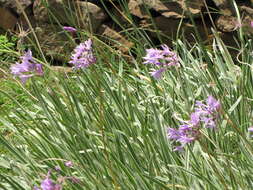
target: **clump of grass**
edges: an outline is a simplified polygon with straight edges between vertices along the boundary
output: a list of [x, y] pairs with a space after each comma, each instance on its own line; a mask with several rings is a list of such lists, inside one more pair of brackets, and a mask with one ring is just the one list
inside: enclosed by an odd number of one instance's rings
[[[189, 50], [180, 40], [176, 44], [180, 61], [180, 67], [175, 70], [168, 69], [160, 80], [155, 80], [150, 77], [147, 66], [141, 65], [131, 66], [132, 69], [124, 69], [124, 60], [119, 60], [120, 65], [112, 64], [112, 68], [105, 67], [97, 55], [97, 63], [82, 71], [78, 71], [76, 75], [65, 78], [58, 76], [58, 85], [53, 88], [47, 86], [41, 81], [33, 81], [31, 92], [37, 100], [30, 99], [34, 106], [32, 110], [21, 106], [14, 114], [4, 121], [11, 123], [11, 131], [17, 135], [16, 140], [20, 143], [17, 147], [6, 138], [1, 138], [1, 142], [6, 145], [7, 149], [11, 154], [17, 168], [14, 175], [25, 184], [29, 186], [40, 183], [41, 177], [57, 165], [61, 165], [60, 159], [70, 160], [74, 163], [71, 171], [63, 169], [63, 175], [68, 176], [76, 175], [83, 185], [78, 184], [66, 183], [63, 188], [70, 189], [94, 188], [103, 189], [157, 189], [161, 188], [166, 189], [200, 189], [204, 187], [210, 189], [242, 188], [249, 189], [252, 185], [250, 179], [251, 167], [245, 167], [251, 165], [252, 148], [251, 139], [247, 131], [252, 122], [251, 102], [253, 89], [248, 84], [252, 77], [251, 65], [245, 64], [239, 67], [232, 62], [223, 43], [217, 38], [214, 42], [214, 46], [219, 48], [208, 54], [213, 65], [208, 66], [201, 60], [205, 59], [197, 45]], [[202, 129], [198, 140], [185, 148], [184, 152], [173, 152], [173, 146], [165, 135], [168, 126], [176, 128], [180, 120], [187, 119], [193, 108], [196, 101], [206, 99], [209, 94], [218, 98], [221, 105], [217, 130]], [[4, 175], [5, 181], [15, 187], [13, 180], [8, 175]]]
[[[54, 188], [58, 183], [65, 189], [146, 189], [251, 189], [253, 184], [251, 175], [253, 170], [252, 163], [253, 148], [251, 135], [248, 130], [252, 124], [252, 103], [253, 97], [252, 76], [252, 51], [251, 40], [242, 41], [240, 48], [245, 52], [237, 60], [233, 60], [227, 48], [215, 32], [211, 51], [207, 50], [202, 44], [197, 43], [190, 47], [179, 39], [174, 43], [173, 52], [177, 54], [178, 67], [172, 69], [168, 67], [163, 71], [163, 75], [155, 79], [149, 74], [150, 69], [155, 69], [154, 65], [143, 65], [145, 53], [145, 47], [152, 48], [147, 40], [143, 47], [138, 43], [135, 48], [136, 56], [131, 58], [132, 64], [109, 47], [102, 49], [96, 48], [96, 43], [102, 43], [94, 39], [96, 62], [84, 69], [77, 69], [70, 75], [64, 75], [48, 72], [49, 77], [38, 79], [32, 78], [26, 90], [26, 100], [33, 106], [28, 106], [17, 101], [12, 95], [1, 89], [0, 92], [15, 105], [14, 111], [7, 113], [0, 119], [5, 128], [9, 130], [9, 135], [0, 136], [0, 141], [5, 151], [0, 163], [1, 170], [8, 172], [0, 174], [1, 181], [0, 186], [4, 189], [27, 189], [42, 185], [48, 179]], [[216, 129], [198, 128], [198, 134], [194, 141], [185, 145], [183, 151], [173, 151], [175, 144], [168, 139], [167, 128], [177, 128], [184, 121], [189, 121], [197, 101], [206, 100], [208, 96], [215, 97], [219, 102], [219, 109], [215, 110], [216, 123]], [[143, 31], [137, 30], [135, 35], [139, 36]], [[204, 111], [208, 111], [204, 104], [200, 104]], [[70, 177], [75, 177], [78, 181], [69, 181]], [[15, 139], [11, 139], [11, 135], [15, 135]], [[5, 167], [7, 162], [12, 163]]]

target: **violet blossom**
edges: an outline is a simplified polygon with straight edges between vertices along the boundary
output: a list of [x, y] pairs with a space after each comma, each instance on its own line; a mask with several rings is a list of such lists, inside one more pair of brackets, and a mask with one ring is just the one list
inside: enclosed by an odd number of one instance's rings
[[65, 166], [69, 167], [73, 167], [73, 165], [72, 161], [68, 161], [64, 163], [65, 165]]
[[93, 40], [89, 39], [83, 43], [81, 43], [74, 49], [74, 53], [72, 54], [71, 59], [69, 62], [71, 64], [73, 64], [75, 69], [86, 68], [92, 64], [94, 64], [96, 61], [96, 59], [94, 55], [93, 56], [92, 45], [92, 41]]
[[200, 120], [205, 124], [203, 125], [207, 128], [216, 128], [216, 120], [218, 117], [218, 110], [220, 109], [220, 105], [219, 101], [217, 101], [214, 97], [210, 96], [209, 96], [206, 101], [206, 104], [203, 103], [199, 101], [196, 104], [195, 114], [199, 114]]
[[64, 30], [69, 32], [74, 33], [77, 31], [76, 28], [68, 26], [64, 26], [63, 28]]
[[49, 171], [46, 177], [41, 183], [40, 188], [36, 186], [34, 186], [34, 190], [61, 190], [62, 188], [63, 187], [59, 184], [54, 183], [52, 179], [50, 179], [50, 175], [51, 175], [50, 171]]
[[55, 171], [60, 172], [61, 170], [60, 166], [55, 166], [54, 170], [55, 168]]
[[33, 59], [31, 50], [28, 50], [28, 51], [24, 53], [24, 55], [20, 57], [22, 63], [16, 62], [16, 64], [12, 65], [10, 69], [11, 69], [11, 73], [15, 76], [19, 77], [20, 78], [22, 83], [24, 84], [27, 80], [28, 79], [36, 74], [42, 76], [43, 74], [43, 69], [41, 64], [39, 64]]
[[165, 73], [166, 69], [165, 68], [161, 68], [161, 69], [151, 72], [151, 76], [155, 78], [156, 79], [160, 79], [164, 71]]
[[62, 188], [60, 184], [55, 184], [50, 178], [46, 178], [46, 179], [42, 181], [41, 185], [41, 189], [44, 190], [61, 190]]
[[180, 143], [180, 146], [176, 146], [174, 150], [175, 151], [182, 150], [184, 146], [191, 143], [197, 139], [199, 135], [199, 125], [194, 122], [191, 121], [193, 120], [188, 120], [190, 121], [183, 121], [184, 124], [180, 125], [178, 129], [170, 128], [168, 128], [168, 138], [173, 141], [177, 143]]
[[174, 66], [179, 66], [179, 62], [177, 54], [173, 51], [166, 45], [161, 45], [161, 48], [163, 49], [150, 48], [152, 49], [146, 49], [146, 56], [142, 58], [146, 61], [143, 62], [143, 64], [152, 64], [158, 67], [159, 69], [150, 73], [156, 79], [160, 79], [162, 75], [169, 67]]
[[[178, 129], [170, 128], [169, 127], [167, 131], [168, 137], [169, 139], [176, 143], [179, 143], [180, 145], [175, 147], [174, 151], [182, 151], [184, 146], [193, 142], [198, 139], [200, 135], [200, 131], [201, 127], [210, 128], [215, 129], [218, 117], [218, 112], [220, 108], [220, 103], [214, 97], [210, 96], [207, 99], [205, 104], [200, 101], [197, 101], [195, 109], [195, 112], [191, 113], [190, 118], [190, 120], [186, 121], [182, 121], [182, 125], [179, 125]], [[253, 127], [252, 130], [253, 132]]]
[[[46, 176], [41, 182], [40, 187], [36, 186], [34, 186], [33, 190], [61, 190], [63, 189], [63, 185], [68, 181], [74, 184], [81, 184], [81, 180], [77, 177], [73, 176], [62, 176], [60, 170], [61, 172], [61, 168], [57, 165], [56, 167], [55, 165], [53, 172], [55, 172], [56, 176], [57, 180], [56, 178], [57, 183], [51, 179], [51, 170], [49, 170]], [[72, 161], [67, 161], [63, 164], [67, 167], [72, 168], [74, 164], [73, 163]]]

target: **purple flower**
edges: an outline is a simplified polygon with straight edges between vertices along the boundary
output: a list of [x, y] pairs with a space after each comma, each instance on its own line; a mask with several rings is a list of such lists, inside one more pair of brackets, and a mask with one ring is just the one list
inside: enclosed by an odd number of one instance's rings
[[211, 116], [207, 117], [203, 117], [202, 120], [204, 124], [205, 127], [207, 128], [216, 129], [216, 118], [215, 118]]
[[35, 64], [35, 70], [38, 75], [42, 76], [44, 74], [42, 65], [40, 64]]
[[184, 147], [182, 146], [176, 146], [173, 150], [173, 151], [182, 152]]
[[23, 75], [25, 74], [20, 74], [19, 77], [23, 85], [31, 76], [32, 78], [33, 74], [29, 74]]
[[28, 50], [24, 55], [20, 57], [21, 61], [21, 63], [16, 62], [16, 64], [11, 66], [11, 73], [15, 75], [20, 75], [21, 73], [28, 72], [32, 69], [33, 65], [31, 62], [32, 60], [33, 62], [32, 54], [31, 50]]
[[216, 127], [216, 121], [219, 115], [218, 116], [218, 112], [220, 108], [220, 102], [215, 99], [214, 97], [210, 96], [209, 96], [206, 101], [206, 104], [202, 103], [201, 101], [197, 101], [196, 104], [195, 113], [199, 115], [200, 121], [202, 121], [205, 127], [207, 128], [211, 128], [215, 129]]
[[194, 126], [198, 126], [200, 121], [200, 117], [198, 113], [195, 112], [191, 114], [191, 120], [189, 122]]
[[64, 26], [63, 28], [64, 30], [69, 32], [74, 33], [77, 31], [76, 28], [68, 26]]
[[156, 80], [160, 79], [164, 71], [165, 73], [166, 69], [165, 68], [161, 68], [161, 69], [151, 72], [152, 78], [153, 76]]
[[177, 140], [181, 137], [182, 133], [178, 130], [173, 128], [169, 128], [167, 129], [168, 137], [169, 139], [173, 140]]
[[34, 73], [41, 76], [43, 75], [43, 69], [41, 64], [36, 63], [32, 56], [32, 54], [31, 50], [28, 50], [24, 55], [20, 57], [22, 63], [16, 62], [16, 64], [12, 65], [10, 69], [11, 69], [11, 73], [15, 76], [17, 76], [22, 80], [20, 81], [24, 84], [30, 77], [34, 76]]
[[36, 190], [40, 190], [40, 188], [36, 186], [35, 185], [33, 189]]
[[53, 182], [50, 178], [46, 178], [46, 179], [42, 181], [41, 186], [42, 190], [55, 190], [55, 188], [56, 184], [54, 183]]
[[188, 144], [194, 141], [196, 139], [194, 137], [190, 137], [186, 135], [184, 135], [180, 137], [177, 141], [181, 143], [183, 145]]
[[65, 166], [69, 167], [73, 167], [73, 163], [71, 161], [67, 161], [66, 163], [65, 161]]
[[182, 145], [176, 147], [174, 150], [175, 151], [181, 151], [186, 144], [190, 144], [192, 142], [196, 140], [199, 134], [198, 130], [198, 126], [193, 125], [193, 122], [192, 124], [190, 119], [189, 121], [184, 121], [184, 124], [180, 125], [178, 129], [170, 128], [168, 128], [167, 133], [168, 133], [168, 137], [169, 139], [179, 143]]
[[168, 65], [166, 66], [175, 66], [179, 65], [179, 62], [178, 57], [176, 53], [170, 50], [170, 49], [167, 45], [163, 45], [161, 46], [163, 50], [164, 59], [165, 59], [167, 63], [164, 63]]
[[218, 101], [212, 96], [208, 96], [207, 101], [206, 99], [207, 106], [210, 111], [218, 111], [220, 107], [220, 105], [219, 101]]
[[55, 168], [55, 171], [60, 172], [61, 170], [62, 169], [58, 166], [55, 166], [54, 170]]
[[41, 189], [44, 190], [61, 190], [62, 188], [60, 184], [55, 184], [50, 178], [50, 172], [48, 172], [48, 174], [46, 178], [41, 182]]
[[251, 20], [250, 25], [253, 29], [253, 21], [252, 22]]
[[159, 65], [163, 64], [159, 61], [164, 58], [164, 57], [161, 50], [156, 49], [152, 48], [151, 49], [147, 49], [146, 52], [146, 56], [142, 58], [147, 61], [143, 62], [145, 64], [152, 64]]
[[[177, 147], [173, 150], [176, 151], [181, 151], [186, 144], [189, 144], [197, 140], [200, 134], [200, 128], [202, 123], [204, 127], [209, 128], [215, 129], [216, 127], [217, 120], [218, 116], [218, 112], [220, 108], [220, 103], [216, 99], [211, 96], [209, 96], [206, 101], [206, 105], [200, 101], [196, 102], [195, 112], [191, 113], [190, 118], [190, 120], [184, 121], [182, 123], [179, 127], [178, 129], [170, 128], [168, 128], [168, 138], [176, 143], [180, 143], [180, 146], [175, 146]], [[253, 126], [252, 128], [252, 133], [253, 131]]]
[[253, 132], [253, 126], [252, 126], [248, 128], [249, 133], [250, 132]]
[[179, 62], [178, 57], [176, 53], [170, 50], [170, 48], [166, 45], [162, 45], [161, 48], [162, 48], [161, 50], [153, 48], [149, 49], [146, 49], [146, 56], [142, 58], [146, 61], [143, 62], [143, 64], [152, 64], [158, 67], [159, 67], [159, 69], [153, 72], [151, 72], [151, 75], [156, 79], [160, 79], [163, 72], [165, 72], [168, 67], [174, 66], [178, 66], [179, 64]]
[[76, 69], [85, 68], [86, 68], [92, 64], [96, 62], [96, 59], [93, 54], [92, 49], [92, 43], [91, 39], [89, 39], [83, 43], [79, 44], [74, 50], [74, 52], [71, 57], [71, 60], [68, 62], [71, 64], [73, 64]]

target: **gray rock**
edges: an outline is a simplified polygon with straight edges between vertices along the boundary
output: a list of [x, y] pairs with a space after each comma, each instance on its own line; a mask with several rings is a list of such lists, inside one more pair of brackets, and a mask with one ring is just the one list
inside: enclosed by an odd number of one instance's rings
[[219, 17], [218, 18], [216, 21], [216, 25], [218, 29], [224, 32], [231, 32], [237, 29], [238, 27], [238, 23], [239, 25], [237, 18], [232, 16], [224, 15], [223, 15]]
[[242, 18], [242, 26], [245, 30], [246, 34], [253, 35], [253, 26], [252, 28], [251, 23], [253, 20], [253, 8], [245, 6], [241, 6], [239, 7], [242, 15], [243, 15]]
[[213, 1], [219, 9], [221, 13], [222, 14], [226, 16], [236, 15], [235, 14], [235, 10], [233, 6], [232, 1], [226, 0], [213, 0]]
[[33, 6], [34, 18], [35, 16], [36, 21], [40, 22], [41, 23], [58, 23], [58, 22], [62, 24], [71, 24], [72, 20], [71, 15], [73, 12], [73, 3], [68, 4], [68, 0], [35, 0]]
[[9, 11], [10, 10], [2, 7], [0, 7], [0, 27], [4, 29], [4, 30], [13, 29], [17, 22], [17, 18], [13, 13]]
[[89, 2], [74, 1], [62, 0], [49, 0], [45, 3], [40, 0], [35, 0], [33, 7], [35, 19], [39, 22], [44, 23], [59, 23], [63, 25], [70, 25], [79, 26], [80, 28], [87, 29], [85, 30], [91, 29], [94, 31], [98, 30], [97, 29], [101, 24], [107, 17], [107, 16], [101, 8], [94, 4]]
[[37, 36], [42, 49], [45, 55], [55, 61], [61, 62], [62, 63], [66, 63], [69, 61], [70, 57], [72, 51], [76, 45], [73, 38], [69, 36], [67, 32], [62, 31], [62, 28], [56, 25], [48, 24], [44, 24], [39, 27], [35, 27], [35, 32]]
[[[133, 47], [134, 44], [130, 41], [125, 38], [127, 37], [125, 37], [121, 34], [112, 28], [106, 25], [102, 25], [99, 30], [99, 34], [103, 36], [109, 44], [113, 46], [117, 49], [121, 51], [123, 53], [127, 53], [131, 47]], [[118, 43], [115, 43], [116, 42]]]
[[191, 13], [194, 17], [199, 16], [199, 15], [204, 4], [202, 0], [192, 0], [190, 1], [186, 4], [185, 0], [162, 1], [160, 1], [162, 0], [130, 0], [128, 4], [129, 9], [131, 14], [132, 14], [140, 18], [144, 18], [148, 17], [148, 15], [146, 11], [148, 9], [152, 9], [158, 12], [163, 16], [167, 18], [178, 18], [176, 19], [183, 18], [188, 18]]
[[77, 19], [78, 17], [77, 22], [81, 29], [82, 28], [88, 30], [93, 30], [91, 31], [96, 32], [97, 30], [102, 24], [105, 21], [107, 17], [106, 13], [101, 8], [94, 4], [89, 2], [77, 2], [76, 5]]
[[10, 8], [11, 9], [18, 14], [21, 14], [22, 13], [22, 9], [24, 9], [24, 10], [33, 3], [32, 2], [31, 0], [21, 0], [17, 1], [21, 4], [17, 4], [16, 0], [0, 0], [0, 7]]
[[[194, 26], [190, 23], [188, 22], [184, 22], [180, 24], [180, 19], [168, 18], [167, 18], [163, 16], [159, 16], [154, 19], [154, 21], [158, 30], [162, 33], [163, 41], [170, 45], [172, 45], [172, 40], [173, 40], [177, 39], [177, 34], [179, 35], [178, 37], [180, 38], [182, 37], [191, 43], [195, 43], [196, 41], [196, 34], [195, 36]], [[200, 21], [195, 21], [196, 26], [197, 24], [198, 31], [202, 39], [206, 39], [207, 38], [207, 34], [205, 30], [205, 28], [202, 22]], [[210, 32], [210, 27], [208, 32], [209, 34]], [[156, 35], [156, 33], [151, 34], [154, 35]]]

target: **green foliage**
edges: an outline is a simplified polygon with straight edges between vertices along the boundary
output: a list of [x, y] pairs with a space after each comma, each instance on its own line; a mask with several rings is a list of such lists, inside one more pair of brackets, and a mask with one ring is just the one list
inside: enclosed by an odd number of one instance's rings
[[14, 60], [16, 59], [12, 57], [14, 56], [9, 56], [11, 55], [6, 52], [7, 51], [15, 50], [17, 39], [17, 37], [15, 36], [11, 36], [13, 37], [8, 38], [7, 35], [0, 35], [0, 61], [7, 61]]
[[[3, 158], [2, 163], [11, 160], [12, 168], [8, 174], [2, 175], [3, 185], [11, 189], [27, 189], [35, 184], [39, 184], [48, 170], [53, 171], [57, 164], [62, 168], [61, 176], [76, 176], [82, 181], [78, 184], [74, 184], [68, 181], [64, 184], [64, 189], [141, 189], [145, 190], [156, 189], [252, 189], [252, 143], [247, 130], [252, 122], [252, 109], [253, 89], [251, 84], [253, 73], [250, 65], [244, 64], [240, 66], [235, 65], [223, 43], [216, 37], [213, 46], [213, 53], [207, 52], [212, 64], [208, 66], [201, 60], [205, 58], [202, 51], [197, 45], [189, 49], [179, 40], [176, 45], [181, 58], [181, 67], [177, 69], [168, 71], [162, 80], [153, 80], [143, 65], [129, 65], [122, 57], [115, 62], [114, 53], [107, 57], [109, 65], [104, 65], [104, 61], [98, 57], [98, 62], [84, 71], [80, 71], [68, 76], [54, 75], [54, 86], [50, 83], [45, 83], [41, 80], [35, 80], [30, 91], [34, 98], [29, 98], [33, 106], [28, 107], [16, 102], [14, 98], [3, 92], [18, 108], [6, 117], [0, 120], [15, 136], [14, 140], [8, 136], [0, 138], [1, 143], [8, 152], [8, 157]], [[180, 123], [177, 118], [188, 119], [195, 101], [204, 99], [209, 95], [213, 95], [221, 101], [222, 107], [217, 131], [207, 130], [202, 130], [200, 139], [186, 149], [184, 153], [172, 152], [173, 147], [166, 137], [166, 128], [170, 126], [176, 128]], [[74, 164], [73, 168], [68, 168], [62, 163], [67, 160], [71, 160]], [[249, 55], [243, 61], [253, 59]], [[56, 180], [56, 173], [52, 176]], [[14, 181], [19, 181], [18, 186]], [[244, 51], [252, 51], [250, 48]]]
[[[154, 80], [148, 72], [151, 66], [141, 64], [144, 48], [150, 46], [149, 39], [144, 30], [137, 28], [127, 31], [128, 38], [136, 43], [134, 50], [136, 57], [131, 57], [131, 62], [118, 54], [109, 47], [99, 47], [100, 42], [94, 40], [95, 44], [99, 44], [96, 49], [97, 63], [84, 70], [62, 75], [51, 71], [42, 79], [33, 78], [27, 86], [21, 86], [14, 82], [9, 80], [2, 82], [0, 88], [0, 101], [1, 107], [0, 118], [2, 133], [0, 137], [1, 150], [0, 165], [0, 188], [9, 190], [32, 189], [35, 184], [38, 186], [49, 170], [52, 171], [52, 178], [56, 181], [58, 176], [75, 176], [81, 180], [76, 184], [69, 181], [65, 181], [63, 190], [94, 189], [105, 190], [110, 189], [121, 190], [183, 189], [198, 190], [243, 189], [248, 190], [252, 189], [253, 155], [253, 149], [252, 138], [247, 130], [252, 124], [253, 77], [252, 62], [252, 40], [246, 40], [240, 32], [240, 60], [233, 60], [227, 48], [220, 39], [215, 32], [211, 52], [202, 44], [197, 43], [190, 46], [178, 39], [174, 44], [173, 48], [180, 56], [180, 68], [168, 70], [161, 80]], [[167, 138], [167, 126], [177, 128], [181, 120], [187, 120], [197, 100], [205, 100], [209, 94], [215, 97], [222, 103], [217, 131], [202, 128], [200, 137], [197, 141], [186, 147], [185, 152], [174, 152], [172, 144]], [[74, 164], [72, 168], [66, 167], [63, 162], [71, 160]], [[58, 174], [55, 170], [55, 166], [59, 166], [61, 170]], [[15, 46], [8, 46], [9, 50]]]
[[[8, 93], [8, 94], [16, 99], [21, 102], [25, 103], [25, 97], [23, 89], [15, 82], [12, 80], [12, 76], [9, 76], [9, 66], [15, 62], [16, 58], [16, 57], [11, 53], [16, 51], [16, 47], [17, 37], [15, 36], [9, 37], [6, 35], [0, 35], [0, 89]], [[10, 101], [7, 97], [2, 94], [0, 94], [0, 115], [4, 113], [2, 112], [10, 110], [15, 107], [15, 103]]]

